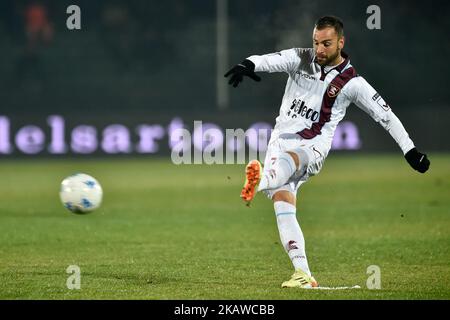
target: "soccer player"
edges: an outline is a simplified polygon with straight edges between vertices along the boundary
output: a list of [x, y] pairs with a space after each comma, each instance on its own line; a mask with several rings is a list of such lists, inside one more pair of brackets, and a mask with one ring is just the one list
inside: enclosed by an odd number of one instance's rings
[[324, 16], [317, 21], [313, 30], [313, 48], [294, 48], [264, 55], [252, 55], [226, 73], [225, 77], [231, 76], [229, 83], [236, 88], [245, 76], [259, 82], [261, 78], [254, 72], [286, 72], [288, 77], [276, 124], [270, 139], [263, 168], [259, 160], [251, 160], [246, 167], [246, 181], [241, 193], [243, 200], [249, 203], [258, 191], [262, 191], [273, 201], [281, 242], [291, 260], [295, 270], [290, 280], [283, 282], [282, 287], [312, 288], [319, 285], [312, 275], [306, 258], [304, 237], [296, 217], [296, 194], [299, 187], [311, 177], [319, 173], [330, 150], [334, 133], [339, 122], [344, 118], [347, 107], [353, 103], [366, 112], [387, 131], [398, 144], [410, 166], [421, 173], [428, 171], [430, 163], [425, 154], [419, 152], [400, 121], [382, 97], [363, 77], [358, 75], [347, 54], [343, 51], [345, 40], [342, 20], [333, 16]]

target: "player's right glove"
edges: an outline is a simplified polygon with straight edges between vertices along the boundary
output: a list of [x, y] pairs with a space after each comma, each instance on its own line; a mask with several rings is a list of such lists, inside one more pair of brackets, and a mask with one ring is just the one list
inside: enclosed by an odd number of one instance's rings
[[414, 148], [410, 150], [405, 154], [405, 157], [410, 166], [421, 173], [425, 173], [429, 168], [430, 164], [430, 162], [425, 154], [418, 152], [416, 148]]
[[239, 83], [243, 81], [243, 76], [247, 76], [254, 80], [258, 82], [262, 79], [257, 75], [256, 75], [254, 71], [255, 69], [255, 64], [251, 61], [247, 59], [246, 59], [241, 63], [237, 65], [236, 65], [227, 72], [223, 77], [227, 77], [231, 75], [231, 77], [228, 83], [234, 87], [237, 87]]

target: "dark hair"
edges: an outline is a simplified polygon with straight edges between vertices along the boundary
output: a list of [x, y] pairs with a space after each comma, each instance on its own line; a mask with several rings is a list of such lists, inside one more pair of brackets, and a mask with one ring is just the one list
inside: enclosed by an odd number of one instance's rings
[[338, 17], [332, 16], [324, 16], [320, 18], [319, 18], [315, 24], [315, 28], [318, 30], [321, 30], [328, 27], [333, 27], [338, 35], [339, 38], [343, 36], [344, 34], [344, 27], [343, 23]]

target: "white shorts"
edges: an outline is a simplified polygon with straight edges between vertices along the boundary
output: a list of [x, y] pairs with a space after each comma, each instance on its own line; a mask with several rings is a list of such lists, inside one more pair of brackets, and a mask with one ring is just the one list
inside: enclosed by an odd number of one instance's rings
[[268, 173], [272, 168], [274, 158], [278, 158], [281, 153], [288, 152], [293, 152], [299, 154], [306, 154], [303, 160], [306, 158], [308, 163], [300, 170], [296, 172], [288, 181], [285, 185], [275, 189], [266, 190], [262, 191], [271, 199], [275, 193], [282, 190], [292, 192], [295, 196], [300, 186], [308, 180], [310, 176], [313, 176], [319, 173], [326, 157], [321, 149], [308, 141], [306, 141], [296, 134], [285, 134], [270, 142], [268, 146], [264, 163], [264, 173]]

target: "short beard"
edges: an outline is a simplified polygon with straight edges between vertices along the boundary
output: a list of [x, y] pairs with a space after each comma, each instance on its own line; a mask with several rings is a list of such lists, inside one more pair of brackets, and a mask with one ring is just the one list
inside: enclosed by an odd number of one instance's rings
[[327, 66], [329, 65], [336, 60], [336, 58], [340, 55], [341, 51], [340, 49], [337, 49], [335, 54], [330, 57], [322, 63], [317, 62], [317, 59], [316, 61], [319, 65], [323, 66]]

